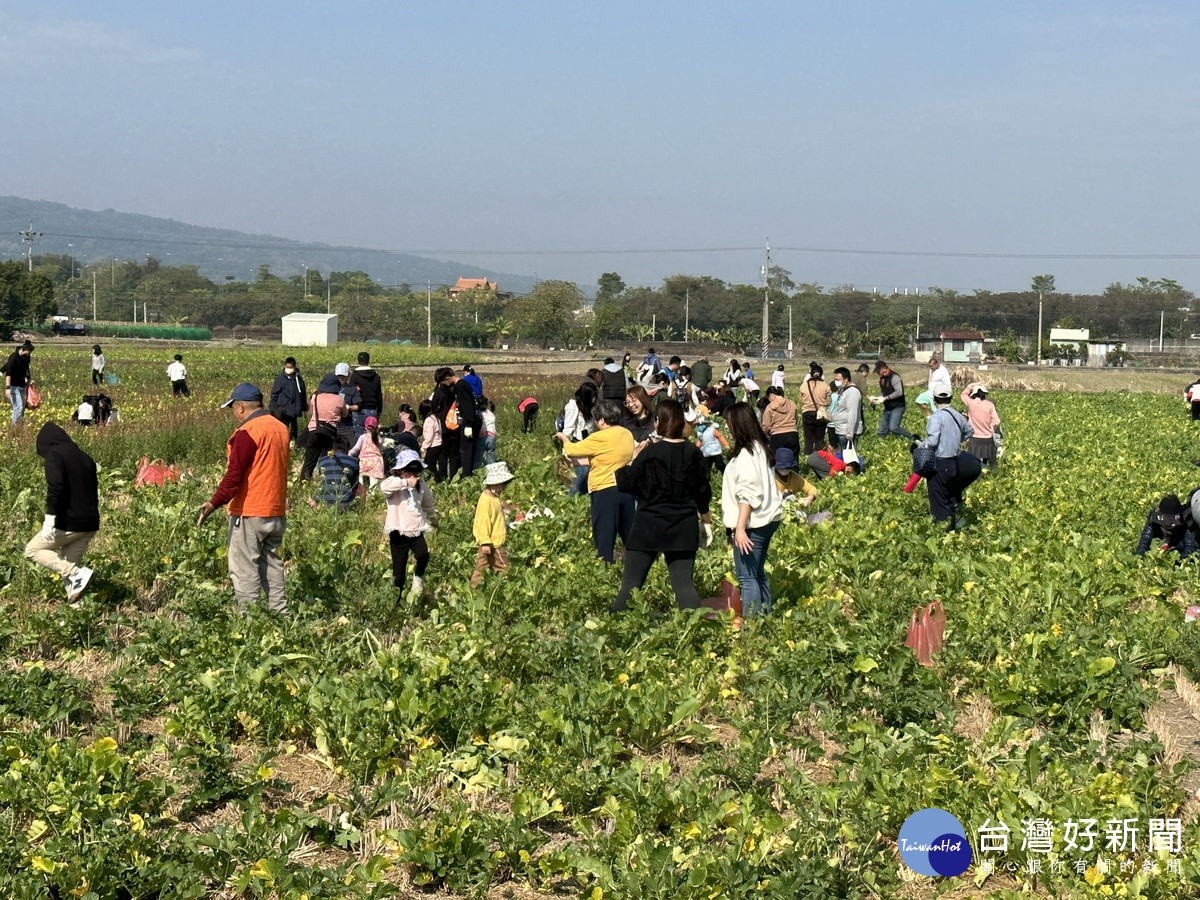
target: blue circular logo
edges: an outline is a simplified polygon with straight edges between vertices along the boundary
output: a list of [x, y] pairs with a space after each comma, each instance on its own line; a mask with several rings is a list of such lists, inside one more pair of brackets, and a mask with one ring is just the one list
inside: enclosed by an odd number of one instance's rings
[[964, 829], [958, 819], [948, 812], [939, 808], [926, 808], [910, 815], [901, 828], [898, 840], [899, 853], [905, 864], [915, 872], [929, 876], [959, 876], [968, 869], [972, 860], [972, 851]]

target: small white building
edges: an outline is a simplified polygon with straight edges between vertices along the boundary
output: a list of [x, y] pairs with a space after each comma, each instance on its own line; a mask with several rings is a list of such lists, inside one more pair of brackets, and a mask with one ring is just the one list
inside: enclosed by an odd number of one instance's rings
[[338, 316], [334, 314], [304, 313], [293, 313], [282, 317], [282, 345], [287, 346], [329, 346], [336, 345], [338, 341]]

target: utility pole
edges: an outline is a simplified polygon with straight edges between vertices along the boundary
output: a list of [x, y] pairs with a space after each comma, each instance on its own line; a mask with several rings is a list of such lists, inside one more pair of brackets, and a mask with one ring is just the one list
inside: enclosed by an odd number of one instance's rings
[[764, 288], [761, 341], [762, 345], [762, 358], [767, 358], [769, 346], [769, 280], [770, 258], [769, 240], [768, 238], [765, 255], [765, 263], [763, 269], [763, 284]]
[[1040, 366], [1042, 359], [1042, 340], [1043, 318], [1043, 292], [1039, 290], [1039, 303], [1038, 326], [1038, 331], [1036, 341], [1037, 346], [1036, 359], [1036, 364]]
[[685, 318], [684, 343], [688, 342], [689, 318], [690, 296], [690, 286], [685, 289]]
[[35, 238], [42, 236], [42, 233], [33, 231], [32, 221], [30, 221], [28, 230], [19, 232], [23, 242], [28, 244], [27, 253], [28, 267], [28, 271], [32, 272], [33, 267], [32, 263], [33, 247]]
[[309, 268], [307, 265], [301, 264], [304, 271], [304, 299], [306, 303], [309, 297], [308, 286], [308, 274]]
[[97, 285], [96, 283], [97, 275], [96, 271], [93, 271], [93, 322], [97, 321]]
[[916, 318], [916, 327], [914, 341], [915, 344], [919, 344], [920, 338], [919, 339], [920, 321], [920, 306], [918, 303], [917, 307]]
[[1164, 331], [1165, 311], [1160, 311], [1160, 323], [1159, 346], [1159, 353], [1163, 352]]
[[787, 348], [790, 359], [794, 347], [793, 342], [792, 311], [792, 305], [788, 304], [788, 343]]
[[327, 282], [327, 314], [331, 314], [331, 294], [332, 270], [330, 276]]
[[427, 347], [432, 347], [431, 312], [431, 282], [427, 280], [427, 305], [426, 309], [427, 313]]
[[652, 328], [651, 341], [655, 341], [656, 331], [656, 313], [652, 313]]

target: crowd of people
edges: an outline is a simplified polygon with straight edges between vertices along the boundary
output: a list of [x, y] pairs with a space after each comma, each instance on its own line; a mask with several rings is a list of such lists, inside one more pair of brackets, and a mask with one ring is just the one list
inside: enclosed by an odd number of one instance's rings
[[[831, 384], [815, 360], [790, 398], [784, 365], [777, 365], [764, 392], [749, 364], [730, 358], [720, 380], [706, 358], [688, 365], [677, 355], [663, 361], [652, 348], [636, 367], [629, 354], [590, 370], [554, 421], [568, 466], [569, 494], [588, 494], [594, 552], [607, 564], [623, 561], [622, 581], [611, 608], [622, 611], [661, 554], [680, 609], [701, 605], [692, 577], [696, 553], [713, 542], [713, 470], [721, 477], [720, 514], [747, 616], [770, 613], [769, 548], [789, 500], [806, 507], [817, 493], [812, 481], [860, 474], [865, 467], [860, 450], [868, 401], [881, 407], [877, 435], [909, 438], [916, 474], [925, 477], [933, 520], [961, 528], [963, 492], [985, 466], [996, 466], [999, 417], [983, 383], [968, 385], [961, 395], [967, 415], [953, 409], [949, 372], [931, 359], [929, 389], [916, 400], [927, 411], [926, 438], [917, 441], [904, 427], [904, 383], [885, 361], [876, 362], [877, 390], [869, 395], [868, 366], [835, 368]], [[222, 506], [229, 507], [228, 564], [238, 606], [244, 610], [264, 594], [271, 611], [288, 612], [279, 549], [284, 534], [292, 447], [304, 450], [298, 477], [317, 481], [310, 503], [344, 508], [369, 491], [385, 497], [384, 529], [392, 555], [393, 581], [401, 597], [420, 597], [430, 551], [424, 535], [439, 526], [432, 483], [484, 474], [473, 528], [478, 551], [471, 584], [478, 585], [487, 571], [507, 570], [504, 488], [515, 476], [497, 457], [495, 409], [472, 366], [437, 368], [429, 395], [414, 408], [399, 404], [393, 425], [382, 429], [383, 387], [366, 351], [354, 367], [342, 362], [320, 378], [311, 394], [295, 358], [288, 356], [266, 395], [249, 382], [236, 386], [225, 404], [237, 424], [227, 443], [227, 471], [212, 497], [199, 508], [198, 526]], [[59, 425], [46, 423], [36, 445], [46, 462], [47, 518], [26, 555], [63, 575], [72, 602], [82, 593], [92, 575], [80, 559], [99, 526], [94, 464]], [[3, 369], [15, 423], [20, 420], [30, 385], [30, 342], [16, 349]], [[180, 354], [166, 368], [173, 395], [188, 396], [187, 371]], [[517, 405], [525, 434], [537, 429], [539, 402], [528, 396]], [[92, 356], [92, 385], [105, 383], [105, 360], [98, 345]]]

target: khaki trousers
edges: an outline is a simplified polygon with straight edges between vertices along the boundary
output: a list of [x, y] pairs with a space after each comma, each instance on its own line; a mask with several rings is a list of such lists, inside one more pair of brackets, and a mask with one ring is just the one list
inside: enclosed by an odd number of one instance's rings
[[481, 581], [484, 573], [489, 568], [495, 571], [502, 572], [507, 571], [510, 565], [505, 547], [494, 547], [489, 550], [481, 545], [478, 550], [476, 562], [470, 583], [472, 588], [477, 588]]
[[229, 520], [228, 565], [239, 612], [245, 613], [248, 608], [257, 603], [261, 592], [266, 595], [271, 612], [284, 613], [288, 610], [285, 591], [283, 563], [279, 551], [287, 521], [286, 516], [274, 517], [251, 517], [231, 515]]
[[65, 579], [75, 572], [89, 544], [98, 532], [74, 532], [55, 529], [52, 538], [45, 540], [40, 531], [26, 545], [24, 553], [25, 557], [58, 574]]

